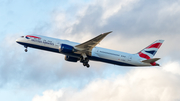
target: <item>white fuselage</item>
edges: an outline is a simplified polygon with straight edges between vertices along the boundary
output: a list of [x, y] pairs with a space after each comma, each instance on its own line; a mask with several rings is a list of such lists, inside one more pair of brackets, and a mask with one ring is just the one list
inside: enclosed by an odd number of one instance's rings
[[[151, 66], [151, 64], [146, 63], [142, 63], [141, 61], [146, 59], [139, 57], [139, 55], [135, 54], [131, 54], [123, 52], [107, 49], [99, 47], [95, 47], [92, 49], [91, 56], [88, 56], [89, 60], [91, 60], [103, 62], [109, 63], [117, 65], [128, 66]], [[53, 38], [37, 35], [35, 36], [40, 37], [40, 39], [36, 38], [30, 38], [22, 37], [16, 40], [16, 42], [26, 47], [30, 47], [39, 49], [43, 50], [52, 51], [50, 52], [62, 53], [59, 51], [61, 44], [66, 44], [74, 47], [75, 46], [79, 44], [80, 43], [73, 42], [66, 40], [64, 40]], [[78, 58], [80, 57], [80, 54], [70, 53], [72, 54], [63, 53], [62, 54]]]

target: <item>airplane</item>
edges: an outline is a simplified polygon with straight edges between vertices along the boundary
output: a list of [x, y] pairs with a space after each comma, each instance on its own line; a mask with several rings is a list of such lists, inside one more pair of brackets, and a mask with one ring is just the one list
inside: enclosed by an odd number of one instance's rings
[[80, 43], [73, 42], [66, 40], [58, 39], [44, 36], [38, 35], [28, 35], [22, 36], [15, 41], [25, 47], [25, 52], [29, 51], [26, 49], [29, 47], [43, 50], [52, 52], [64, 54], [65, 56], [65, 60], [71, 62], [76, 62], [78, 61], [88, 68], [90, 67], [89, 62], [89, 60], [103, 62], [112, 64], [116, 65], [125, 66], [159, 66], [159, 64], [155, 62], [161, 58], [153, 58], [156, 53], [164, 41], [165, 40], [158, 40], [154, 42], [139, 52], [135, 54], [131, 54], [124, 52], [117, 51], [99, 47], [95, 46], [100, 43], [100, 41], [106, 37], [106, 36], [112, 32], [112, 31], [98, 35], [97, 37], [93, 38], [90, 40], [80, 44]]

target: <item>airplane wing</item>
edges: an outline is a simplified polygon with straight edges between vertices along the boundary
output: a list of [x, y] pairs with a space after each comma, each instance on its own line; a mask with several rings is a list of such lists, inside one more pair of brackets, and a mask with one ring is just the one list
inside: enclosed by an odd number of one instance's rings
[[78, 54], [84, 53], [88, 55], [91, 55], [91, 50], [105, 37], [110, 33], [113, 31], [111, 31], [106, 33], [101, 34], [98, 36], [92, 39], [81, 44], [75, 46], [74, 48], [76, 49], [76, 53], [80, 53]]

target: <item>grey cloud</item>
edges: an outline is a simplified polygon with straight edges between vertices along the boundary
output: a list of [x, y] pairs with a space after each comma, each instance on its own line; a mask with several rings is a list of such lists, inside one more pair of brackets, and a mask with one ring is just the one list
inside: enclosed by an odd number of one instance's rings
[[[106, 19], [105, 20], [106, 24], [102, 26], [99, 25], [104, 22], [102, 22], [102, 17], [105, 12], [107, 12], [103, 9], [105, 9], [101, 4], [97, 3], [88, 5], [87, 9], [83, 17], [78, 18], [79, 22], [80, 23], [72, 25], [73, 29], [71, 33], [72, 34], [77, 34], [83, 32], [85, 33], [90, 32], [93, 34], [95, 34], [113, 30], [115, 34], [122, 35], [128, 37], [138, 37], [141, 35], [148, 35], [146, 34], [157, 35], [174, 34], [178, 34], [180, 30], [178, 29], [179, 23], [180, 13], [178, 9], [179, 2], [175, 1], [168, 2], [170, 1], [166, 0], [159, 0], [161, 1], [152, 0], [151, 1], [143, 0], [137, 1], [139, 0], [136, 1], [132, 3], [134, 4], [129, 4], [129, 6], [125, 6], [118, 10], [118, 12], [113, 14], [113, 15]], [[119, 5], [120, 5], [125, 1], [118, 1]], [[114, 6], [113, 4], [112, 7]]]

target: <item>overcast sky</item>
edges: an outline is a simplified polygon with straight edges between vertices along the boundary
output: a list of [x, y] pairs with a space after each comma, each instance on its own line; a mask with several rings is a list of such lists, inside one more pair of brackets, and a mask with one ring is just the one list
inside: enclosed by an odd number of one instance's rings
[[[180, 100], [180, 58], [180, 48], [179, 44], [180, 34], [180, 0], [77, 0], [26, 0], [0, 0], [0, 43], [0, 62], [0, 99], [3, 101], [76, 101], [116, 101], [114, 100], [129, 101], [135, 100], [140, 101], [176, 101]], [[161, 67], [136, 68], [119, 66], [103, 63], [90, 61], [91, 67], [87, 69], [80, 63], [72, 63], [64, 60], [64, 55], [30, 48], [26, 54], [24, 51], [24, 47], [14, 41], [22, 35], [32, 34], [43, 35], [56, 38], [65, 39], [76, 42], [82, 43], [100, 34], [109, 31], [114, 31], [110, 34], [97, 46], [115, 50], [132, 53], [136, 53], [156, 40], [161, 39], [165, 40], [165, 41], [155, 56], [162, 59], [157, 62], [161, 64]]]

